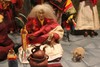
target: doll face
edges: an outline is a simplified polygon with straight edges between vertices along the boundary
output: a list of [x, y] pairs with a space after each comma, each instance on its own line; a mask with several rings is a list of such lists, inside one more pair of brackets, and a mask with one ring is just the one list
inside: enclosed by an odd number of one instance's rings
[[40, 10], [37, 14], [38, 19], [43, 20], [44, 18], [44, 11], [42, 10]]

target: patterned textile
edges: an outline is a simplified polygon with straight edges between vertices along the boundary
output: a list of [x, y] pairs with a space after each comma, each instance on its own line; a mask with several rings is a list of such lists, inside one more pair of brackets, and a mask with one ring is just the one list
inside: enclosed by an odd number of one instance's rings
[[58, 9], [64, 12], [69, 12], [71, 14], [76, 13], [76, 11], [71, 0], [62, 0], [62, 2], [58, 2], [57, 0], [50, 0], [50, 3], [57, 7]]
[[63, 10], [64, 7], [67, 0], [62, 0], [62, 2], [61, 3], [56, 0], [49, 0], [51, 4], [52, 4], [58, 8], [58, 9]]

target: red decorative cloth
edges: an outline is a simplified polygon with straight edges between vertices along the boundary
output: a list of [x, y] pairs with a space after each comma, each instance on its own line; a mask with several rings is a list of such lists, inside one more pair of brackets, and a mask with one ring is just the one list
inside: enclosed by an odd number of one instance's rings
[[49, 66], [47, 67], [63, 67], [61, 63], [51, 63], [47, 65]]
[[64, 12], [65, 12], [74, 6], [73, 5], [73, 4], [71, 0], [67, 0], [65, 5]]
[[11, 0], [11, 1], [14, 5], [16, 2], [16, 0]]
[[90, 0], [93, 5], [93, 6], [97, 4], [97, 0]]
[[0, 5], [0, 9], [3, 9], [2, 4], [1, 2]]
[[70, 29], [70, 24], [65, 21], [64, 20], [63, 25], [67, 31], [72, 29]]
[[17, 9], [21, 9], [23, 5], [23, 0], [16, 0], [16, 7]]

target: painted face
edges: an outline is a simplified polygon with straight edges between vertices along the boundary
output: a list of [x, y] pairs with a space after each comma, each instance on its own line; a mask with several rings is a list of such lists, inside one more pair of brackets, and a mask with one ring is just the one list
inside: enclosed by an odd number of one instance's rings
[[40, 10], [37, 14], [38, 19], [43, 20], [44, 18], [44, 11], [42, 10]]

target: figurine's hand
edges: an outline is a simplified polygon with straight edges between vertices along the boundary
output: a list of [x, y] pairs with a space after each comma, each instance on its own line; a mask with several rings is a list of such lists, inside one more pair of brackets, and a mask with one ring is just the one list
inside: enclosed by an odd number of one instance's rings
[[33, 41], [34, 37], [33, 35], [29, 35], [28, 37], [31, 41], [32, 39]]
[[21, 34], [28, 34], [27, 30], [22, 28], [21, 30]]

